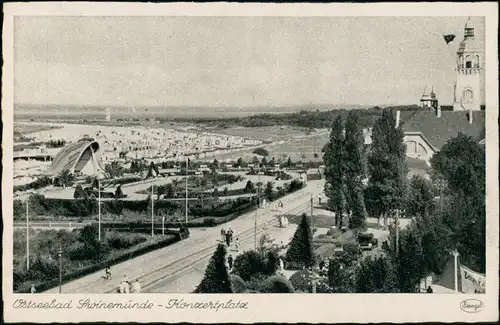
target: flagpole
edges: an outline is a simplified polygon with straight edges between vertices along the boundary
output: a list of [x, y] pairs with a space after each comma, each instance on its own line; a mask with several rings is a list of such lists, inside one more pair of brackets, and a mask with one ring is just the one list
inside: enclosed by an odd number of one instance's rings
[[458, 288], [458, 256], [459, 254], [457, 250], [455, 250], [454, 252], [453, 250], [454, 262], [454, 289], [457, 293], [459, 291]]

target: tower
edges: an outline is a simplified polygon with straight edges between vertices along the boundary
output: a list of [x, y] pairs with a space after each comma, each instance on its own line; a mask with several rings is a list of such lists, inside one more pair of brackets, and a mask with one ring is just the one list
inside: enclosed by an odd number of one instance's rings
[[108, 121], [108, 123], [111, 119], [111, 110], [108, 106], [108, 108], [106, 108], [106, 121]]
[[477, 45], [474, 33], [474, 26], [469, 18], [465, 25], [464, 38], [459, 47], [457, 54], [457, 59], [456, 80], [454, 92], [454, 98], [453, 111], [467, 110], [480, 110], [481, 106], [480, 80], [481, 76], [481, 62], [482, 64], [481, 52]]
[[436, 111], [438, 107], [439, 106], [437, 97], [434, 91], [434, 89], [433, 88], [430, 94], [427, 94], [426, 90], [424, 92], [421, 99], [421, 104], [422, 108], [429, 110]]

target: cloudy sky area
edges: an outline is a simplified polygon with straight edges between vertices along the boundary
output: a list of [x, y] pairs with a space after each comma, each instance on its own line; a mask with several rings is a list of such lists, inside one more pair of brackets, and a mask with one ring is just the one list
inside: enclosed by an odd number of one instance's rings
[[[319, 17], [21, 17], [17, 17], [15, 23], [15, 102], [21, 104], [97, 105], [126, 106], [279, 106], [313, 104], [342, 104], [381, 105], [418, 103], [424, 88], [434, 86], [442, 104], [451, 104], [453, 97], [455, 53], [463, 36], [463, 30], [467, 17]], [[478, 41], [484, 45], [484, 20], [473, 17]], [[442, 37], [443, 33], [454, 33], [458, 38], [447, 46]]]

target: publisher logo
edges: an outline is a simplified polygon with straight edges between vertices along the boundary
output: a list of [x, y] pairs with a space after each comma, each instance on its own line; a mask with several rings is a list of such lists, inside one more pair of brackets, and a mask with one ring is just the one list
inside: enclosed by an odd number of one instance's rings
[[484, 306], [483, 302], [477, 299], [466, 299], [460, 303], [460, 307], [462, 311], [469, 313], [477, 313], [483, 310]]

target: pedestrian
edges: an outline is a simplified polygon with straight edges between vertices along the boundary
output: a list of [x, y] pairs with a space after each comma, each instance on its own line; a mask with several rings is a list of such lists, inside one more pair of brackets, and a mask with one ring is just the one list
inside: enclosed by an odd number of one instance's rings
[[36, 293], [36, 289], [34, 284], [31, 284], [31, 286], [30, 290], [31, 294], [35, 294]]
[[229, 255], [228, 260], [229, 271], [230, 269], [231, 271], [233, 264], [233, 259], [232, 255]]
[[230, 226], [228, 231], [229, 237], [229, 242], [230, 244], [228, 245], [231, 245], [233, 240], [233, 231]]
[[223, 226], [221, 229], [221, 242], [224, 242], [226, 238], [226, 232]]
[[231, 239], [230, 238], [230, 233], [228, 233], [230, 232], [226, 233], [226, 244], [229, 248], [230, 246], [231, 243], [230, 242]]
[[432, 290], [431, 286], [428, 286], [427, 291], [427, 293], [433, 293], [433, 288]]
[[239, 250], [240, 243], [239, 242], [239, 238], [236, 238], [235, 243], [235, 249], [237, 253]]
[[319, 205], [321, 205], [321, 197], [319, 197]]
[[140, 293], [141, 291], [141, 286], [139, 280], [140, 279], [136, 279], [136, 281], [132, 284], [131, 291], [133, 293]]
[[111, 280], [111, 275], [110, 266], [107, 266], [105, 270], [105, 279], [107, 280]]

